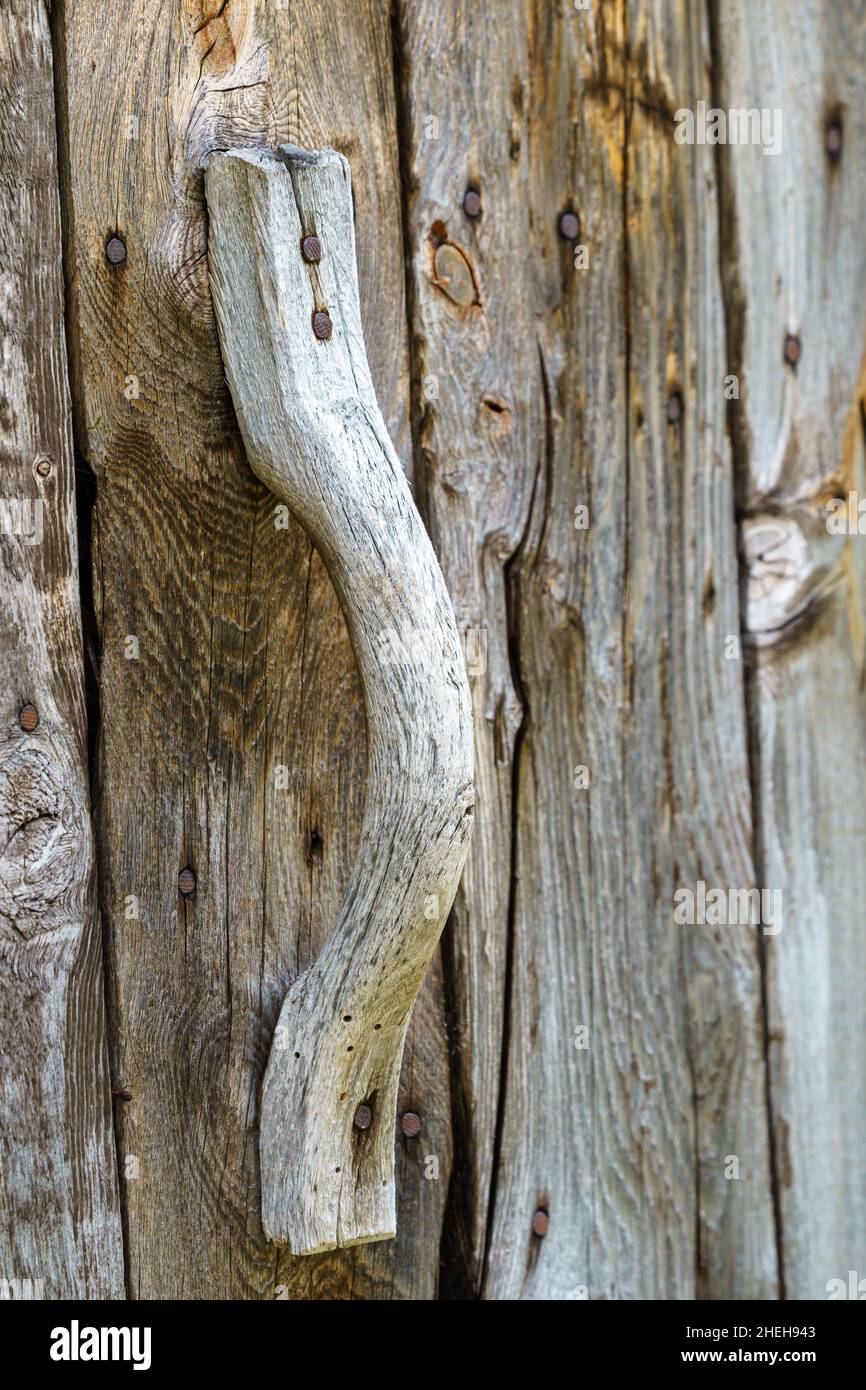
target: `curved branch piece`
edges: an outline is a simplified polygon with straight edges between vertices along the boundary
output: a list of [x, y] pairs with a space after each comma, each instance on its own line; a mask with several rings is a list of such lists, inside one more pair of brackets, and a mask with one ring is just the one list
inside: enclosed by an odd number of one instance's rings
[[[395, 1235], [394, 1159], [396, 1095], [404, 1040], [414, 1001], [454, 897], [468, 850], [474, 801], [471, 708], [461, 644], [440, 569], [378, 409], [366, 356], [360, 321], [349, 166], [334, 150], [311, 153], [287, 145], [278, 151], [240, 150], [212, 156], [206, 179], [210, 227], [210, 276], [226, 371], [251, 467], [301, 521], [325, 563], [345, 615], [364, 689], [368, 733], [369, 779], [360, 851], [335, 931], [312, 968], [293, 982], [282, 1006], [264, 1081], [260, 1125], [263, 1224], [267, 1234], [300, 1255]], [[352, 1123], [361, 1104], [373, 1114], [368, 1128]]]

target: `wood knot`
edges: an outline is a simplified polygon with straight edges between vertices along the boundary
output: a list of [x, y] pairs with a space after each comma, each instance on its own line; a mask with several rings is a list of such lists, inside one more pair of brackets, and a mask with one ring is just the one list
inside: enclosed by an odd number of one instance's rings
[[474, 276], [469, 260], [460, 248], [453, 243], [445, 241], [437, 247], [434, 254], [434, 283], [454, 303], [461, 307], [468, 307], [478, 302], [478, 298]]
[[75, 768], [62, 768], [44, 747], [7, 745], [0, 748], [0, 934], [29, 938], [48, 929], [80, 920], [80, 905], [75, 896], [82, 896], [90, 873], [91, 845], [85, 805], [74, 800], [67, 788], [79, 785]]
[[158, 295], [164, 321], [171, 319], [170, 306], [177, 310], [179, 321], [172, 351], [180, 362], [195, 362], [195, 380], [199, 383], [207, 353], [212, 352], [205, 377], [222, 380], [207, 267], [207, 223], [204, 211], [203, 172], [212, 154], [240, 144], [249, 145], [266, 141], [271, 118], [270, 91], [268, 84], [268, 46], [256, 31], [256, 8], [251, 0], [186, 0], [183, 7], [186, 30], [184, 49], [188, 61], [181, 67], [167, 97], [170, 123], [174, 130], [168, 168], [173, 193], [162, 218], [139, 233], [146, 234], [142, 294]]
[[230, 0], [194, 0], [189, 9], [189, 18], [203, 75], [213, 78], [223, 77], [234, 69], [238, 60], [238, 52], [248, 20], [247, 5], [243, 1], [234, 3]]
[[841, 576], [842, 540], [827, 533], [823, 511], [803, 504], [783, 513], [764, 513], [747, 517], [741, 527], [743, 560], [746, 572], [746, 599], [745, 630], [759, 645], [770, 645], [790, 634], [789, 629], [831, 591]]

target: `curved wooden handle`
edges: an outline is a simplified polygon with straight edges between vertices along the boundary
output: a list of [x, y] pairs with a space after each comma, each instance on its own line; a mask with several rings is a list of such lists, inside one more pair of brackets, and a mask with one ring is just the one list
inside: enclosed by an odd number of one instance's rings
[[[227, 375], [251, 467], [300, 520], [324, 560], [345, 615], [364, 689], [368, 734], [369, 777], [361, 846], [336, 929], [312, 968], [293, 982], [284, 1000], [265, 1076], [260, 1124], [263, 1225], [267, 1234], [301, 1255], [395, 1235], [394, 1159], [396, 1098], [402, 1052], [411, 1009], [457, 889], [472, 833], [473, 749], [470, 700], [460, 640], [441, 572], [378, 409], [362, 337], [355, 257], [350, 171], [345, 159], [332, 150], [310, 153], [288, 145], [278, 151], [239, 150], [213, 156], [207, 172], [210, 278]], [[318, 237], [322, 259], [305, 260], [302, 238]], [[373, 1113], [366, 1130], [352, 1122], [361, 1104]]]

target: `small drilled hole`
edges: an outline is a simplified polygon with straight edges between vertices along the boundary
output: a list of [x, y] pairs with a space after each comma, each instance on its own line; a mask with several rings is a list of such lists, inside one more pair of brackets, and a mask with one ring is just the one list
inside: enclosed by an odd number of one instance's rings
[[343, 1022], [348, 1022], [352, 1021], [352, 1016], [351, 1015], [347, 1015], [343, 1016]]
[[825, 133], [825, 149], [828, 155], [834, 160], [838, 159], [841, 153], [842, 147], [842, 129], [841, 122], [837, 116], [828, 126]]
[[348, 1093], [344, 1092], [340, 1094], [340, 1100], [341, 1102], [346, 1100], [347, 1098]]
[[374, 1030], [377, 1031], [381, 1030], [382, 1026], [380, 1023], [376, 1023], [378, 1024], [374, 1025]]
[[352, 1045], [348, 1045], [350, 1046], [347, 1046], [347, 1052], [352, 1052], [354, 1049]]
[[301, 1055], [300, 1053], [296, 1051], [293, 1056], [297, 1059], [299, 1059]]
[[341, 1172], [341, 1168], [340, 1167], [336, 1167], [338, 1168], [335, 1168], [335, 1173], [339, 1173]]

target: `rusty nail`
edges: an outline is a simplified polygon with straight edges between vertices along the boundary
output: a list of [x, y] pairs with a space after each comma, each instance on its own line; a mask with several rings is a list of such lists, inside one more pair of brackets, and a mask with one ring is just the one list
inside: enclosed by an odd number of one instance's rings
[[676, 423], [681, 419], [682, 413], [682, 399], [679, 393], [675, 392], [669, 397], [667, 405], [667, 418], [670, 423]]
[[481, 213], [481, 196], [477, 189], [472, 188], [468, 188], [464, 195], [463, 202], [463, 208], [466, 215], [470, 218], [474, 219], [479, 217]]
[[316, 338], [323, 341], [330, 339], [332, 332], [332, 323], [327, 311], [317, 311], [313, 313], [312, 322], [313, 330]]
[[540, 1238], [544, 1237], [547, 1232], [549, 1224], [549, 1218], [547, 1212], [540, 1208], [535, 1211], [532, 1220], [532, 1230], [535, 1235]]
[[354, 1126], [361, 1131], [369, 1129], [372, 1122], [372, 1112], [371, 1107], [365, 1104], [361, 1104], [356, 1109], [353, 1121]]
[[191, 868], [187, 867], [180, 872], [178, 879], [178, 888], [181, 895], [187, 898], [191, 897], [194, 893], [196, 888], [196, 880], [195, 875]]
[[112, 1088], [111, 1094], [113, 1098], [116, 1098], [127, 1102], [132, 1100], [132, 1095], [127, 1089], [116, 1089]]
[[563, 239], [570, 241], [576, 241], [580, 232], [580, 223], [578, 215], [572, 211], [566, 211], [561, 214], [559, 221], [559, 232]]
[[31, 704], [27, 703], [19, 710], [19, 724], [21, 729], [28, 733], [33, 732], [39, 724], [39, 716], [35, 707]]
[[111, 236], [107, 242], [105, 248], [105, 253], [109, 263], [115, 266], [120, 264], [125, 260], [127, 252], [124, 242], [118, 236]]
[[52, 460], [47, 456], [41, 456], [36, 459], [34, 466], [34, 471], [36, 475], [42, 478], [46, 478], [50, 475], [52, 464]]
[[309, 263], [318, 263], [321, 259], [321, 241], [316, 235], [308, 235], [303, 237], [301, 244], [302, 257]]
[[401, 1131], [406, 1138], [413, 1138], [417, 1136], [421, 1130], [422, 1124], [420, 1116], [414, 1112], [405, 1112], [401, 1118]]
[[801, 344], [798, 336], [791, 334], [787, 334], [785, 339], [784, 350], [784, 359], [786, 363], [792, 366], [796, 366], [799, 360], [801, 352]]
[[836, 120], [827, 127], [825, 138], [825, 150], [830, 157], [835, 159], [840, 155], [842, 146], [842, 127]]

